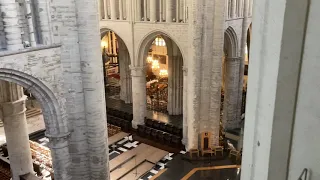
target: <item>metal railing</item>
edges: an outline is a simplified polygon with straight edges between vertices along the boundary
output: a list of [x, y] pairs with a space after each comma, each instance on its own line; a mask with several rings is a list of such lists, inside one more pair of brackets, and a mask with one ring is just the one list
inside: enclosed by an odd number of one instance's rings
[[306, 168], [304, 168], [301, 174], [298, 179], [299, 180], [307, 180], [308, 174], [308, 169]]

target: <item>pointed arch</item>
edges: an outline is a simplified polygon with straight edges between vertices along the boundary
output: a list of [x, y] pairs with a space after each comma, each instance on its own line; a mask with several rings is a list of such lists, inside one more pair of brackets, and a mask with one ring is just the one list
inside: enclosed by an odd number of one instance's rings
[[230, 26], [226, 29], [225, 34], [225, 41], [224, 46], [226, 53], [228, 57], [237, 57], [238, 53], [238, 39], [236, 33], [232, 27]]

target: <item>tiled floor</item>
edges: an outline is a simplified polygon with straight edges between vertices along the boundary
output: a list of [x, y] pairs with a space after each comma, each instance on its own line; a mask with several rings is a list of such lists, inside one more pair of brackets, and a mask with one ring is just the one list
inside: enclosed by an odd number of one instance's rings
[[131, 135], [130, 135], [114, 143], [109, 146], [109, 157], [110, 161], [109, 164], [110, 174], [111, 180], [119, 179], [121, 180], [148, 179], [158, 172], [161, 168], [162, 169], [167, 161], [172, 160], [172, 154], [165, 151], [137, 141], [133, 140]]
[[[182, 128], [183, 124], [182, 124], [183, 122], [182, 115], [172, 116], [164, 113], [153, 111], [151, 111], [147, 110], [147, 114], [146, 115], [148, 118], [156, 120], [173, 125], [174, 126]], [[132, 113], [132, 104], [126, 104], [122, 101], [114, 98], [108, 98], [107, 101], [107, 107], [112, 108], [113, 108], [127, 112]]]

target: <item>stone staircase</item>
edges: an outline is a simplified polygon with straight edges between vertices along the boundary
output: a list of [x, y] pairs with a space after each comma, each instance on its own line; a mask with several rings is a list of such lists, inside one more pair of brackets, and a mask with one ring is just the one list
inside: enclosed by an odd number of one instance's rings
[[37, 108], [30, 108], [32, 109], [27, 109], [26, 113], [26, 117], [29, 118], [31, 118], [42, 114], [42, 110]]

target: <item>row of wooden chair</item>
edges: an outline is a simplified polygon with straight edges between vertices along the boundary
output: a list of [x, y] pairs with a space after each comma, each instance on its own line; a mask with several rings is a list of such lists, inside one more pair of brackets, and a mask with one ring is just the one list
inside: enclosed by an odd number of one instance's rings
[[159, 130], [143, 125], [138, 125], [138, 135], [142, 137], [144, 137], [157, 141], [161, 143], [164, 143], [169, 146], [177, 147], [181, 146], [181, 137], [175, 135]]
[[115, 117], [123, 119], [128, 121], [132, 121], [133, 119], [133, 114], [131, 113], [121, 111], [116, 109], [110, 108], [107, 109], [107, 114], [112, 116]]
[[169, 124], [168, 124], [158, 121], [147, 118], [145, 120], [145, 125], [148, 127], [162, 131], [178, 136], [181, 138], [182, 138], [182, 128], [175, 127]]
[[121, 127], [122, 131], [129, 132], [131, 128], [131, 121], [129, 121], [116, 117], [109, 115], [108, 114], [107, 121], [107, 122], [111, 124], [116, 126]]
[[112, 125], [108, 123], [107, 127], [108, 125], [108, 137], [110, 137], [120, 132], [121, 130], [121, 128], [117, 126]]

